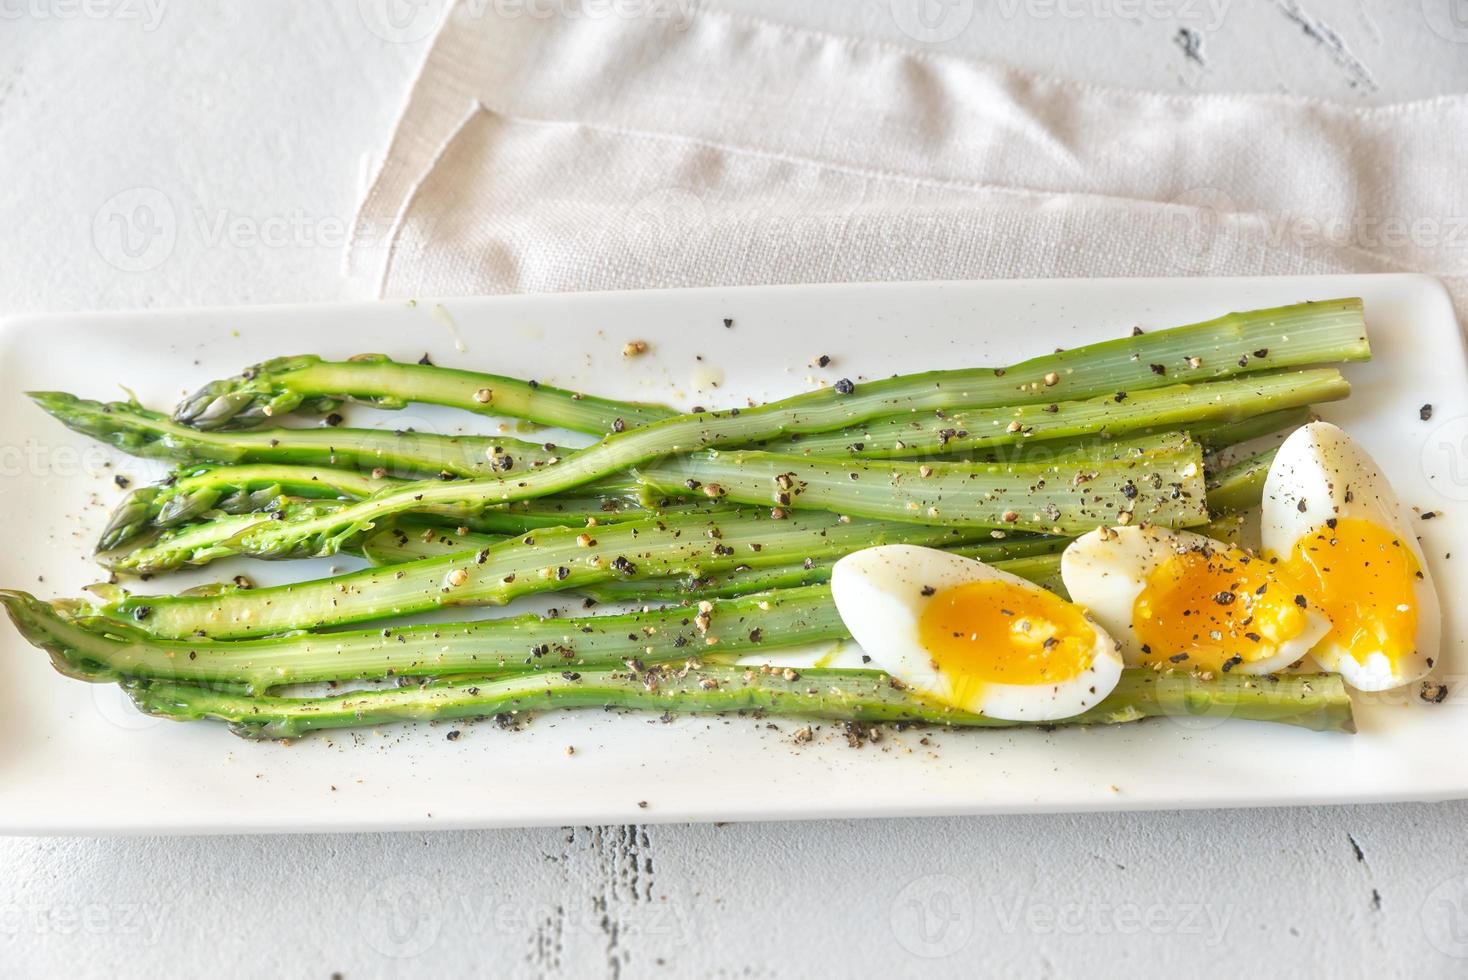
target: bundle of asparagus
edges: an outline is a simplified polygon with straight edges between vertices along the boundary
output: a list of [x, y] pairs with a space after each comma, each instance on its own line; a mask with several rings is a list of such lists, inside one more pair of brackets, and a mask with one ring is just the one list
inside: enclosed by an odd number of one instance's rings
[[[1345, 397], [1350, 388], [1330, 363], [1369, 358], [1359, 300], [1346, 299], [1249, 312], [1050, 354], [1008, 367], [960, 369], [838, 385], [751, 408], [681, 413], [662, 406], [614, 401], [521, 380], [367, 356], [334, 363], [313, 356], [278, 358], [202, 388], [169, 417], [133, 403], [98, 403], [51, 391], [30, 396], [64, 424], [133, 455], [177, 461], [179, 470], [161, 485], [135, 489], [115, 512], [99, 542], [99, 561], [115, 574], [153, 574], [235, 555], [271, 560], [353, 554], [368, 560], [360, 571], [265, 589], [240, 581], [169, 596], [102, 590], [100, 597], [44, 602], [22, 592], [0, 592], [13, 622], [68, 677], [123, 685], [143, 711], [180, 719], [215, 718], [248, 738], [291, 738], [316, 729], [591, 705], [693, 712], [755, 711], [813, 718], [981, 726], [1016, 724], [935, 705], [878, 671], [760, 666], [764, 653], [848, 638], [827, 586], [835, 560], [874, 543], [916, 543], [982, 559], [1059, 592], [1058, 555], [1072, 537], [1104, 523], [1142, 521], [1229, 536], [1231, 518], [1258, 504], [1268, 453], [1228, 464], [1231, 447], [1303, 424], [1312, 405]], [[1165, 713], [1227, 708], [1235, 717], [1349, 731], [1351, 703], [1334, 675], [1292, 675], [1268, 684], [1130, 668], [1113, 694], [1067, 724], [1121, 723]], [[346, 401], [393, 409], [420, 401], [599, 437], [579, 448], [475, 434], [447, 438], [400, 430], [282, 427], [290, 412], [332, 413]], [[635, 609], [573, 618], [523, 616], [443, 625], [347, 628], [450, 606], [503, 605], [528, 594], [566, 592]], [[354, 684], [342, 693], [297, 689], [322, 682]]]

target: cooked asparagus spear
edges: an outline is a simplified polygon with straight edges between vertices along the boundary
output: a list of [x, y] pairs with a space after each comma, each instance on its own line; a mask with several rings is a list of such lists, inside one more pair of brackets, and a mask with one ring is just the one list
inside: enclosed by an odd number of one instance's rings
[[578, 669], [639, 659], [650, 663], [708, 653], [736, 656], [748, 651], [796, 647], [849, 637], [825, 585], [713, 602], [695, 624], [696, 610], [678, 606], [622, 614], [552, 618], [528, 615], [463, 623], [420, 625], [319, 634], [301, 633], [255, 640], [159, 639], [112, 619], [68, 619], [50, 605], [22, 592], [0, 591], [0, 602], [27, 641], [49, 652], [58, 672], [95, 683], [136, 678], [239, 685], [256, 695], [276, 686], [316, 682], [411, 677], [489, 676], [535, 669]]
[[[519, 477], [479, 479], [452, 484], [415, 483], [345, 508], [330, 516], [262, 525], [240, 536], [244, 553], [268, 556], [277, 554], [330, 555], [384, 518], [439, 503], [493, 504], [555, 494], [662, 457], [718, 446], [748, 444], [792, 434], [827, 431], [899, 412], [1030, 403], [1161, 386], [1159, 382], [1222, 377], [1254, 370], [1258, 365], [1287, 366], [1324, 360], [1352, 360], [1370, 356], [1358, 300], [1337, 300], [1227, 316], [1206, 323], [1106, 342], [1037, 358], [1011, 368], [934, 372], [854, 385], [850, 382], [750, 409], [676, 416], [613, 435], [565, 460]], [[1169, 378], [1152, 372], [1149, 364], [1162, 363], [1176, 372]], [[1269, 349], [1268, 358], [1253, 358], [1255, 351]]]
[[[896, 687], [889, 676], [878, 671], [819, 668], [791, 671], [719, 666], [646, 666], [640, 670], [542, 671], [491, 679], [461, 679], [413, 687], [348, 693], [324, 698], [256, 697], [188, 684], [140, 681], [125, 685], [138, 707], [146, 713], [178, 720], [212, 719], [227, 722], [235, 734], [252, 739], [295, 739], [311, 731], [376, 725], [399, 721], [450, 720], [553, 709], [586, 707], [693, 713], [763, 712], [788, 717], [870, 722], [909, 722], [958, 727], [1033, 727], [1033, 723], [1005, 721], [946, 708]], [[1222, 674], [1205, 681], [1183, 674], [1128, 668], [1111, 694], [1086, 712], [1042, 727], [1127, 723], [1158, 716], [1190, 717], [1204, 710], [1211, 716], [1287, 724], [1320, 731], [1354, 732], [1350, 700], [1337, 674], [1284, 675], [1267, 684], [1236, 674]]]
[[343, 361], [328, 361], [311, 354], [277, 358], [249, 367], [239, 376], [212, 382], [182, 401], [173, 415], [176, 422], [207, 430], [255, 427], [297, 410], [329, 412], [347, 400], [382, 409], [401, 409], [412, 403], [438, 404], [490, 416], [519, 418], [541, 424], [600, 435], [674, 415], [672, 410], [661, 406], [614, 401], [523, 380], [420, 363], [403, 363], [372, 353]]
[[[1004, 369], [967, 369], [935, 372], [867, 383], [862, 399], [848, 400], [849, 423], [877, 417], [885, 400], [892, 412], [1041, 402], [1161, 386], [1173, 380], [1197, 381], [1250, 371], [1369, 357], [1359, 299], [1349, 298], [1230, 314], [1200, 323], [1038, 357]], [[525, 418], [586, 432], [608, 432], [647, 423], [672, 413], [658, 406], [631, 406], [509, 378], [426, 365], [398, 363], [382, 355], [366, 355], [343, 362], [331, 362], [311, 355], [279, 358], [252, 367], [234, 378], [213, 382], [180, 404], [175, 419], [200, 428], [249, 427], [301, 407], [324, 411], [347, 399], [383, 408], [399, 408], [413, 401], [449, 405], [480, 413]], [[826, 392], [816, 392], [775, 404], [794, 411], [823, 403]]]
[[553, 445], [531, 443], [502, 436], [446, 436], [409, 430], [395, 431], [340, 427], [304, 428], [264, 428], [247, 431], [215, 432], [198, 430], [175, 423], [166, 416], [131, 402], [104, 403], [82, 399], [63, 392], [29, 392], [28, 397], [68, 427], [134, 456], [192, 463], [264, 463], [330, 466], [369, 472], [381, 468], [393, 475], [428, 477], [442, 475], [469, 477], [518, 472], [558, 460], [569, 451]]
[[1147, 521], [1177, 528], [1207, 522], [1201, 451], [1191, 442], [1181, 447], [1135, 453], [1094, 465], [1015, 463], [1008, 464], [843, 460], [744, 451], [703, 453], [670, 459], [634, 471], [640, 481], [658, 490], [701, 489], [722, 499], [787, 508], [816, 508], [856, 516], [939, 525], [1025, 530], [1078, 535], [1100, 524]]
[[1278, 449], [1272, 449], [1243, 459], [1208, 478], [1207, 502], [1212, 512], [1235, 511], [1258, 505], [1269, 468]]
[[[110, 552], [154, 528], [170, 528], [219, 514], [248, 514], [280, 510], [282, 502], [294, 498], [346, 501], [363, 499], [381, 490], [408, 482], [383, 475], [323, 467], [265, 464], [200, 468], [180, 473], [165, 485], [135, 488], [115, 510], [99, 541], [98, 551]], [[447, 504], [424, 511], [441, 522], [485, 532], [514, 533], [538, 527], [583, 524], [591, 517], [603, 522], [645, 517], [660, 509], [677, 509], [676, 503], [660, 508], [644, 504], [644, 489], [633, 480], [607, 480], [580, 489], [577, 496], [545, 498], [496, 507], [467, 510]], [[216, 533], [211, 537], [222, 545], [247, 525], [226, 521], [235, 529], [227, 535]], [[701, 510], [724, 509], [705, 499], [701, 498]], [[112, 555], [110, 567], [119, 567], [117, 560], [128, 555]], [[196, 535], [204, 529], [190, 528]]]
[[1181, 384], [1133, 392], [1121, 390], [1089, 399], [982, 409], [893, 415], [844, 429], [788, 439], [762, 447], [769, 452], [898, 459], [989, 450], [1001, 446], [1105, 434], [1116, 436], [1139, 430], [1188, 429], [1201, 422], [1237, 422], [1267, 413], [1346, 398], [1351, 387], [1334, 367], [1259, 374], [1198, 384]]
[[188, 637], [200, 633], [217, 638], [265, 635], [295, 629], [342, 625], [460, 605], [501, 605], [520, 595], [579, 588], [603, 581], [708, 572], [728, 568], [782, 565], [843, 555], [862, 547], [885, 542], [935, 546], [989, 540], [989, 531], [843, 519], [824, 514], [775, 521], [762, 513], [736, 512], [726, 515], [674, 515], [589, 529], [554, 528], [507, 540], [486, 548], [294, 584], [205, 595], [151, 596], [121, 594], [94, 604], [82, 599], [72, 609], [129, 620], [158, 637]]

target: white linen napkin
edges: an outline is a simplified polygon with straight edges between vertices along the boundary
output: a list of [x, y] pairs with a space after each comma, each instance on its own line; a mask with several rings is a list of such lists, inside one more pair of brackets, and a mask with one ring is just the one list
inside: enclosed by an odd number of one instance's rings
[[1113, 90], [1040, 77], [940, 54], [779, 25], [702, 4], [683, 17], [669, 4], [643, 4], [637, 17], [510, 16], [481, 0], [460, 0], [446, 17], [357, 220], [348, 270], [373, 279], [384, 297], [798, 282], [960, 278], [1420, 271], [1444, 277], [1461, 307], [1468, 301], [1468, 188], [1461, 165], [1468, 124], [1468, 99], [1456, 96], [1372, 109], [1278, 96], [1177, 96]]

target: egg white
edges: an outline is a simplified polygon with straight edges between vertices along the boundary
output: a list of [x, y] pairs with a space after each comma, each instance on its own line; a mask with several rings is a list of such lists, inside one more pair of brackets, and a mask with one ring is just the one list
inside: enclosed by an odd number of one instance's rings
[[950, 677], [934, 667], [931, 654], [920, 642], [919, 623], [932, 596], [923, 596], [925, 588], [935, 593], [966, 583], [998, 580], [1042, 594], [1044, 590], [1030, 582], [979, 561], [928, 548], [905, 545], [885, 545], [859, 551], [842, 558], [833, 568], [831, 582], [833, 597], [842, 620], [874, 664], [911, 687], [945, 703], [997, 719], [1044, 722], [1078, 715], [1101, 701], [1117, 686], [1124, 664], [1112, 638], [1092, 620], [1087, 619], [1095, 634], [1090, 667], [1072, 679], [1040, 685], [985, 683], [965, 697]]
[[[1135, 604], [1153, 570], [1181, 552], [1203, 548], [1223, 552], [1231, 546], [1197, 533], [1145, 525], [1094, 530], [1071, 543], [1062, 555], [1061, 574], [1068, 594], [1116, 639], [1128, 666], [1142, 666], [1147, 659], [1133, 625]], [[1307, 656], [1315, 643], [1329, 631], [1330, 622], [1316, 611], [1306, 609], [1307, 627], [1299, 636], [1281, 643], [1275, 655], [1237, 664], [1232, 670], [1246, 674], [1265, 674], [1275, 672]]]
[[1441, 630], [1439, 601], [1420, 545], [1389, 482], [1369, 455], [1339, 427], [1326, 422], [1313, 422], [1293, 432], [1280, 447], [1266, 477], [1261, 510], [1261, 542], [1266, 553], [1287, 558], [1298, 541], [1327, 527], [1329, 520], [1358, 519], [1371, 522], [1394, 534], [1414, 556], [1423, 575], [1413, 585], [1418, 618], [1414, 653], [1402, 657], [1395, 667], [1386, 655], [1376, 652], [1361, 662], [1328, 640], [1316, 646], [1311, 654], [1323, 669], [1339, 672], [1346, 683], [1361, 691], [1382, 691], [1408, 684], [1429, 672], [1438, 654]]

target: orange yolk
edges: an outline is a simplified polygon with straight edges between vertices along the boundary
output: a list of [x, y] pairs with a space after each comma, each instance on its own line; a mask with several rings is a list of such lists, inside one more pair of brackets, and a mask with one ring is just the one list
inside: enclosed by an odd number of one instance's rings
[[919, 641], [932, 659], [935, 669], [946, 676], [960, 695], [972, 693], [984, 684], [1042, 685], [1075, 679], [1091, 666], [1097, 634], [1079, 607], [1048, 592], [1000, 581], [969, 582], [938, 592], [928, 602], [919, 620]]
[[1228, 671], [1237, 665], [1276, 656], [1281, 644], [1300, 635], [1309, 625], [1304, 610], [1295, 600], [1299, 592], [1277, 566], [1233, 548], [1222, 550], [1192, 549], [1173, 555], [1153, 568], [1133, 604], [1133, 629], [1147, 664]]
[[1306, 585], [1304, 590], [1333, 626], [1318, 646], [1339, 648], [1361, 664], [1373, 653], [1382, 653], [1394, 664], [1415, 650], [1418, 614], [1415, 586], [1421, 575], [1416, 557], [1399, 535], [1374, 523], [1356, 518], [1347, 518], [1321, 528], [1298, 541], [1286, 563], [1290, 574]]

